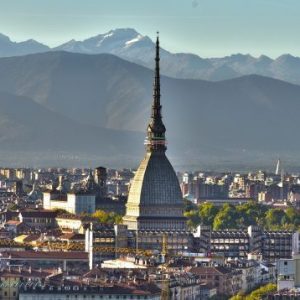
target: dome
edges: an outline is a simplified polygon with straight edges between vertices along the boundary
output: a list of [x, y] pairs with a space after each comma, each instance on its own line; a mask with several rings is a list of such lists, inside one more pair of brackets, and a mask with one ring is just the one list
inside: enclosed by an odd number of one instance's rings
[[131, 186], [128, 198], [128, 203], [144, 205], [147, 206], [152, 205], [159, 206], [170, 205], [175, 206], [177, 205], [182, 206], [183, 204], [181, 192], [178, 180], [174, 170], [168, 159], [164, 153], [159, 153], [151, 152], [146, 154], [137, 171]]
[[136, 173], [130, 188], [128, 199], [126, 206], [126, 216], [123, 218], [124, 224], [128, 225], [128, 229], [153, 230], [163, 230], [169, 231], [180, 230], [178, 231], [186, 230], [186, 220], [183, 216], [184, 205], [178, 180], [175, 172], [164, 152], [147, 152]]

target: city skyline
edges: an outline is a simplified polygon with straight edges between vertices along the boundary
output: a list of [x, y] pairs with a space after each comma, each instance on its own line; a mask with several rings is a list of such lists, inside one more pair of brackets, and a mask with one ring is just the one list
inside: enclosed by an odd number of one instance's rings
[[297, 15], [297, 11], [300, 7], [300, 3], [295, 0], [287, 0], [283, 3], [278, 0], [263, 0], [243, 1], [238, 0], [220, 1], [213, 0], [173, 1], [168, 0], [161, 3], [156, 0], [148, 3], [134, 0], [124, 2], [117, 0], [108, 2], [91, 0], [74, 3], [69, 0], [57, 1], [46, 0], [39, 4], [36, 0], [28, 0], [18, 4], [14, 1], [0, 1], [1, 33], [8, 35], [15, 41], [21, 41], [33, 38], [52, 47], [72, 39], [81, 40], [117, 28], [134, 28], [143, 35], [149, 35], [153, 40], [158, 29], [164, 37], [164, 47], [172, 52], [185, 52], [194, 53], [204, 57], [218, 57], [238, 53], [248, 53], [257, 57], [263, 54], [275, 58], [286, 52], [296, 56], [300, 56], [300, 46], [295, 39], [300, 22]]
[[294, 37], [300, 24], [297, 13], [300, 3], [295, 0], [166, 0], [162, 1], [118, 0], [88, 0], [84, 1], [58, 0], [27, 0], [17, 4], [16, 0], [0, 0], [0, 299], [15, 300], [72, 300], [128, 299], [169, 300], [249, 300], [300, 299], [300, 141], [295, 138], [298, 134], [300, 103], [300, 51]]

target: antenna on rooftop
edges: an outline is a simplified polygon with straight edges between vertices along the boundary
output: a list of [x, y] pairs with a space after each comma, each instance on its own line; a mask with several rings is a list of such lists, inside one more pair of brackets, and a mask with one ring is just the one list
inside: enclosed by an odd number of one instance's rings
[[279, 158], [277, 161], [276, 167], [275, 174], [278, 175], [280, 174], [281, 162]]

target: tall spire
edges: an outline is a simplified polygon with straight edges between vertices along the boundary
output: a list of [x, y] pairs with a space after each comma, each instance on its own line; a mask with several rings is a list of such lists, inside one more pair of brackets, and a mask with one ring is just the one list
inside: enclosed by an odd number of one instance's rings
[[151, 117], [150, 121], [148, 125], [147, 134], [147, 139], [146, 143], [147, 147], [147, 151], [166, 151], [166, 144], [165, 135], [166, 129], [162, 121], [161, 109], [162, 107], [160, 101], [160, 70], [159, 63], [160, 59], [159, 54], [160, 47], [159, 46], [159, 37], [157, 32], [156, 46], [155, 67], [155, 75], [153, 89], [153, 100]]
[[157, 31], [156, 47], [155, 66], [155, 75], [154, 84], [153, 97], [154, 103], [152, 104], [157, 104], [155, 105], [160, 106], [160, 68], [159, 64], [160, 60], [159, 53], [160, 48], [159, 47], [159, 38], [158, 33]]

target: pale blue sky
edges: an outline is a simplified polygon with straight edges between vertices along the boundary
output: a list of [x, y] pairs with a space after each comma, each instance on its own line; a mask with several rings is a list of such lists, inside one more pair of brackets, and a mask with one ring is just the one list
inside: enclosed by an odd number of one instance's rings
[[18, 41], [33, 38], [51, 46], [55, 46], [73, 38], [80, 40], [116, 28], [130, 27], [154, 39], [156, 30], [161, 31], [161, 41], [163, 47], [173, 52], [189, 52], [198, 54], [204, 57], [216, 57], [238, 53], [249, 53], [255, 56], [263, 54], [276, 57], [287, 52], [300, 57], [300, 0], [0, 0], [0, 32], [10, 36], [13, 40]]

